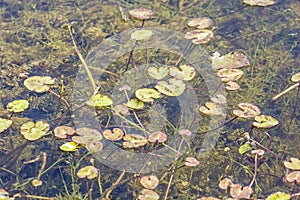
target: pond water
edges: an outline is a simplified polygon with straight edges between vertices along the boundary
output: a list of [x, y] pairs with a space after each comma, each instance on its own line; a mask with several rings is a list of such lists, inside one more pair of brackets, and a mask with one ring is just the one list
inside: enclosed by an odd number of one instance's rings
[[[0, 199], [152, 199], [205, 199], [209, 197], [219, 199], [264, 199], [277, 192], [283, 192], [276, 199], [296, 199], [300, 197], [299, 178], [300, 162], [300, 147], [299, 78], [292, 76], [300, 72], [300, 2], [296, 0], [285, 1], [278, 0], [271, 6], [251, 6], [239, 0], [226, 1], [218, 0], [189, 0], [121, 1], [69, 0], [32, 1], [0, 0], [0, 99]], [[201, 24], [210, 19], [212, 23], [204, 28], [188, 26], [190, 20], [202, 17]], [[134, 18], [131, 10], [144, 8], [142, 15], [145, 19]], [[294, 88], [285, 94], [275, 97], [290, 86]], [[227, 189], [220, 189], [225, 180], [229, 180]], [[264, 116], [263, 121], [254, 123], [258, 115]], [[58, 132], [73, 132], [59, 138]], [[63, 131], [57, 131], [60, 126], [69, 126]], [[258, 111], [252, 111], [251, 107], [257, 107]], [[28, 100], [17, 103], [13, 100]], [[238, 85], [238, 89], [227, 88]], [[46, 80], [42, 76], [52, 77]], [[242, 112], [243, 117], [235, 113]]]

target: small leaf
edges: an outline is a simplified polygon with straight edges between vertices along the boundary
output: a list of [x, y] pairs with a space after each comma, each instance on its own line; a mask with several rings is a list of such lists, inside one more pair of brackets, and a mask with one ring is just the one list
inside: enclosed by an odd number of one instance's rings
[[22, 112], [28, 108], [29, 106], [29, 102], [26, 100], [15, 100], [13, 101], [8, 103], [7, 106], [7, 110], [11, 112], [16, 112], [14, 113]]
[[150, 176], [144, 176], [140, 179], [140, 183], [143, 184], [141, 185], [147, 189], [152, 189], [156, 188], [159, 182], [159, 178], [158, 180], [157, 176], [153, 175], [148, 175]]
[[152, 102], [155, 100], [153, 99], [161, 98], [161, 95], [157, 90], [149, 88], [143, 88], [141, 89], [137, 89], [135, 93], [135, 96], [139, 99], [144, 102]]
[[290, 200], [290, 198], [291, 198], [289, 194], [282, 192], [277, 192], [275, 193], [274, 193], [267, 197], [266, 200]]
[[35, 76], [27, 78], [24, 82], [25, 87], [29, 90], [32, 91], [39, 93], [41, 93], [49, 91], [51, 84], [52, 86], [55, 82], [55, 79], [54, 79], [49, 76]]
[[241, 110], [233, 110], [233, 114], [239, 117], [244, 118], [251, 118], [256, 116], [260, 114], [261, 113], [260, 109], [256, 106], [250, 103], [239, 103], [238, 106], [240, 109]]
[[61, 148], [59, 149], [65, 152], [73, 152], [78, 150], [80, 146], [81, 145], [76, 144], [75, 142], [71, 141], [72, 142], [67, 142], [62, 145], [58, 148]]
[[131, 39], [139, 41], [142, 40], [148, 40], [153, 34], [154, 33], [150, 30], [138, 30], [136, 31], [131, 34]]
[[224, 68], [228, 69], [246, 67], [244, 66], [249, 66], [250, 64], [249, 60], [248, 60], [246, 55], [241, 51], [237, 51], [234, 51], [222, 56], [217, 52], [214, 53], [212, 59], [212, 68], [215, 70], [223, 69]]
[[136, 110], [141, 109], [144, 107], [144, 103], [140, 100], [136, 98], [132, 99], [131, 99], [124, 105], [127, 106], [129, 108], [134, 109], [138, 109]]
[[187, 32], [184, 37], [186, 39], [192, 39], [192, 43], [197, 44], [204, 44], [209, 42], [214, 36], [213, 32], [210, 30], [205, 30], [207, 29], [202, 30], [198, 29], [200, 30], [195, 30]]
[[198, 29], [205, 29], [210, 27], [213, 25], [213, 21], [209, 18], [207, 17], [199, 17], [201, 18], [196, 18], [189, 21], [188, 24], [189, 27], [196, 27]]
[[134, 9], [129, 11], [129, 14], [134, 17], [138, 19], [146, 19], [150, 18], [151, 14], [152, 16], [153, 14], [152, 10], [144, 8], [140, 8], [138, 9]]
[[212, 102], [209, 102], [205, 103], [205, 105], [200, 107], [199, 110], [202, 113], [209, 116], [223, 115], [224, 114], [221, 106], [218, 104]]
[[94, 95], [87, 101], [86, 102], [87, 105], [92, 107], [99, 108], [107, 107], [113, 104], [113, 102], [111, 98], [106, 95], [101, 94], [97, 94], [95, 95]]
[[147, 71], [149, 75], [150, 76], [155, 79], [158, 80], [160, 80], [166, 77], [169, 73], [169, 67], [163, 66], [161, 67], [149, 67], [147, 70]]
[[240, 146], [238, 151], [239, 151], [240, 154], [243, 154], [251, 150], [252, 150], [252, 149], [249, 143], [246, 143]]
[[170, 78], [168, 82], [166, 81], [159, 81], [155, 87], [158, 91], [168, 96], [177, 96], [181, 95], [184, 91], [185, 89], [185, 85], [183, 81], [181, 80], [179, 80], [174, 78]]
[[4, 132], [5, 130], [9, 128], [12, 124], [12, 121], [7, 119], [1, 118], [0, 119], [0, 133]]
[[296, 82], [300, 82], [300, 72], [299, 72], [295, 74], [291, 77], [291, 81]]
[[253, 122], [253, 126], [257, 127], [258, 128], [270, 128], [279, 124], [279, 121], [275, 118], [271, 116], [265, 115], [258, 115], [260, 116], [255, 116], [254, 120], [257, 122]]
[[300, 160], [296, 158], [293, 157], [289, 160], [291, 160], [291, 162], [285, 161], [284, 162], [285, 167], [289, 169], [296, 170], [300, 170]]
[[87, 166], [82, 168], [77, 172], [77, 176], [80, 178], [84, 178], [93, 179], [97, 177], [98, 177], [99, 171], [98, 169], [93, 166]]
[[138, 147], [143, 146], [148, 142], [147, 138], [146, 138], [143, 136], [135, 134], [126, 134], [123, 139], [126, 141], [124, 142], [123, 143], [123, 147], [126, 148], [134, 148]]
[[170, 68], [170, 75], [174, 77], [175, 78], [182, 80], [188, 81], [193, 79], [195, 77], [196, 73], [195, 69], [191, 66], [185, 64], [181, 64], [183, 65], [180, 65], [180, 69], [179, 69], [176, 67], [174, 67]]

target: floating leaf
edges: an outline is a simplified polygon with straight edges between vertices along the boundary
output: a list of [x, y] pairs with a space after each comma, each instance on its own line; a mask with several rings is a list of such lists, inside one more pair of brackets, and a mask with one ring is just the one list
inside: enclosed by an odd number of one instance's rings
[[99, 141], [90, 141], [85, 144], [85, 148], [90, 152], [98, 152], [102, 150], [103, 148], [103, 144]]
[[261, 113], [260, 109], [256, 106], [250, 103], [239, 103], [238, 106], [241, 110], [234, 110], [233, 113], [235, 115], [242, 118], [251, 118], [256, 116], [260, 114]]
[[143, 189], [140, 193], [138, 197], [138, 200], [158, 200], [160, 196], [154, 191], [152, 190], [147, 189]]
[[0, 133], [4, 132], [5, 130], [9, 128], [12, 124], [12, 121], [7, 119], [1, 118], [0, 119]]
[[296, 158], [293, 157], [289, 160], [291, 160], [291, 162], [285, 161], [284, 162], [285, 167], [289, 169], [296, 170], [300, 170], [300, 160]]
[[167, 139], [167, 135], [165, 133], [158, 131], [151, 133], [148, 138], [148, 141], [154, 143], [156, 142], [161, 143], [165, 142]]
[[149, 9], [144, 8], [140, 8], [138, 9], [134, 9], [129, 11], [129, 14], [134, 17], [138, 19], [142, 19], [142, 20], [150, 18], [150, 16], [154, 13]]
[[[127, 106], [125, 105], [117, 105], [113, 108], [113, 112], [114, 114], [127, 115], [129, 112], [129, 110]], [[127, 105], [129, 103], [128, 101]]]
[[132, 99], [131, 99], [124, 105], [127, 106], [129, 108], [134, 109], [138, 109], [136, 110], [141, 109], [144, 107], [144, 103], [140, 100], [136, 98]]
[[97, 177], [98, 177], [99, 171], [98, 169], [93, 166], [87, 166], [82, 168], [77, 172], [77, 176], [80, 178], [84, 178], [93, 179]]
[[160, 80], [166, 77], [169, 73], [169, 67], [163, 66], [161, 67], [149, 67], [147, 70], [147, 71], [149, 75], [150, 76], [155, 79], [158, 80]]
[[293, 182], [300, 183], [300, 171], [295, 171], [290, 173], [286, 176], [286, 180], [289, 182]]
[[124, 132], [119, 128], [113, 128], [113, 130], [108, 129], [104, 131], [103, 132], [104, 139], [105, 138], [108, 140], [114, 141], [121, 140], [123, 138], [124, 134]]
[[270, 128], [279, 124], [279, 121], [275, 118], [271, 116], [265, 115], [258, 115], [260, 116], [255, 116], [254, 120], [257, 122], [253, 122], [253, 126], [257, 127], [258, 128]]
[[225, 96], [221, 94], [216, 94], [215, 96], [211, 98], [211, 101], [218, 104], [225, 104], [227, 101]]
[[275, 193], [274, 193], [267, 197], [266, 200], [290, 200], [290, 198], [291, 198], [289, 194], [282, 192], [277, 192]]
[[190, 31], [186, 33], [184, 37], [187, 39], [192, 39], [192, 43], [197, 44], [204, 44], [209, 42], [214, 36], [213, 32], [210, 30], [192, 30], [194, 31]]
[[228, 81], [230, 82], [227, 82], [225, 87], [226, 89], [231, 91], [239, 89], [240, 87], [237, 83], [233, 81]]
[[238, 199], [249, 199], [251, 194], [253, 193], [253, 192], [252, 188], [248, 186], [244, 187], [243, 187], [239, 184], [233, 184], [230, 189], [230, 194], [233, 198]]
[[8, 103], [7, 106], [7, 110], [11, 112], [16, 112], [14, 113], [22, 112], [28, 108], [29, 106], [29, 102], [26, 100], [15, 100], [13, 101]]
[[[35, 187], [41, 186], [43, 183], [41, 180], [35, 179], [31, 181], [31, 184]], [[1, 199], [1, 198], [0, 197], [0, 199]]]
[[178, 79], [187, 81], [191, 80], [195, 77], [196, 73], [195, 69], [191, 66], [184, 64], [183, 64], [179, 66], [181, 68], [179, 69], [176, 67], [174, 67], [170, 68], [169, 72], [172, 77], [173, 75], [173, 77]]
[[243, 154], [251, 150], [252, 150], [252, 149], [251, 145], [247, 142], [246, 143], [240, 146], [238, 150], [240, 154]]
[[150, 30], [146, 30], [142, 29], [144, 30], [138, 30], [132, 33], [131, 35], [131, 39], [139, 41], [142, 40], [148, 40], [153, 34], [154, 33]]
[[237, 50], [238, 51], [234, 51], [222, 56], [217, 52], [214, 53], [212, 59], [212, 67], [214, 70], [218, 70], [224, 68], [230, 69], [235, 68], [239, 68], [243, 67], [251, 65], [250, 64], [249, 60], [248, 60], [246, 55], [241, 51]]
[[198, 166], [200, 163], [196, 158], [192, 157], [187, 157], [186, 160], [185, 164], [184, 162], [185, 166], [186, 166], [195, 167], [193, 166]]
[[300, 72], [295, 74], [291, 77], [291, 81], [296, 82], [300, 82]]
[[86, 127], [82, 127], [77, 129], [76, 132], [79, 136], [74, 136], [72, 137], [72, 141], [76, 142], [78, 144], [86, 145], [87, 143], [99, 141], [103, 138], [100, 132], [96, 129], [94, 129]]
[[67, 142], [62, 145], [58, 148], [61, 148], [59, 149], [65, 152], [72, 152], [77, 151], [80, 147], [81, 146], [75, 143], [76, 142], [70, 141], [72, 142]]
[[219, 184], [219, 187], [222, 189], [227, 190], [227, 188], [232, 186], [233, 184], [231, 180], [232, 179], [226, 178], [225, 178], [221, 180]]
[[158, 180], [157, 176], [153, 175], [148, 175], [150, 176], [144, 176], [140, 179], [140, 183], [143, 184], [141, 185], [147, 189], [152, 189], [156, 188], [159, 182], [159, 178]]
[[252, 6], [266, 6], [275, 4], [275, 0], [243, 0], [244, 3]]
[[47, 133], [50, 129], [50, 125], [48, 123], [41, 121], [39, 121], [35, 123], [34, 122], [30, 122], [24, 123], [21, 127], [21, 134], [28, 140], [32, 141], [37, 140], [46, 135]]
[[181, 80], [179, 80], [174, 78], [170, 78], [168, 82], [166, 81], [159, 81], [155, 87], [158, 91], [168, 96], [177, 96], [181, 95], [184, 91], [185, 89], [185, 85], [183, 81]]
[[221, 199], [214, 197], [210, 196], [208, 197], [203, 197], [196, 199], [199, 200], [221, 200]]
[[200, 107], [199, 110], [202, 113], [209, 116], [223, 115], [223, 111], [221, 106], [218, 104], [212, 102], [209, 102], [205, 103], [205, 105]]
[[224, 82], [235, 81], [239, 79], [243, 75], [243, 71], [238, 69], [229, 69], [223, 68], [225, 69], [220, 69], [217, 74], [220, 78], [221, 76], [221, 81]]
[[126, 148], [134, 148], [142, 146], [144, 146], [148, 141], [145, 137], [140, 135], [134, 134], [126, 134], [123, 139], [126, 141], [124, 142], [123, 143], [123, 147]]
[[39, 93], [47, 92], [50, 88], [50, 86], [54, 84], [55, 83], [55, 79], [54, 79], [49, 76], [32, 76], [34, 77], [27, 78], [24, 82], [25, 87], [29, 90], [32, 91]]
[[95, 95], [94, 95], [87, 101], [86, 102], [87, 105], [92, 107], [99, 108], [107, 107], [113, 104], [113, 102], [111, 98], [106, 95], [101, 94], [97, 94]]
[[137, 89], [135, 93], [135, 96], [140, 100], [144, 102], [152, 102], [155, 100], [153, 99], [161, 98], [161, 95], [157, 90], [149, 88], [140, 88], [142, 89]]
[[65, 126], [57, 126], [54, 130], [54, 135], [57, 137], [62, 139], [67, 138], [67, 135], [73, 135], [75, 133], [75, 129], [73, 127]]
[[199, 17], [201, 18], [196, 18], [191, 20], [188, 22], [188, 26], [192, 27], [196, 27], [198, 29], [205, 29], [211, 27], [213, 25], [213, 21], [210, 18], [206, 17]]

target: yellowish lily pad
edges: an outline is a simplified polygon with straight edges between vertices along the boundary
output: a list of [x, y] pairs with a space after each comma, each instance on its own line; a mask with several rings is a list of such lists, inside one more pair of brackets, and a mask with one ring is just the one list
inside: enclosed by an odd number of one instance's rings
[[210, 30], [202, 29], [204, 30], [195, 30], [187, 32], [184, 37], [187, 39], [192, 39], [192, 43], [197, 44], [204, 44], [209, 42], [214, 36], [213, 32]]
[[103, 135], [105, 139], [106, 138], [108, 140], [114, 141], [121, 140], [123, 138], [124, 134], [124, 132], [119, 128], [113, 128], [113, 130], [108, 129], [103, 131]]
[[150, 30], [146, 30], [142, 29], [144, 30], [138, 30], [132, 33], [131, 35], [131, 39], [139, 41], [142, 40], [148, 40], [153, 34], [154, 33]]
[[8, 103], [7, 106], [7, 110], [11, 112], [16, 112], [14, 113], [22, 112], [28, 108], [29, 106], [29, 102], [26, 100], [15, 100], [13, 101]]
[[113, 104], [113, 102], [111, 98], [109, 96], [101, 94], [95, 94], [97, 95], [93, 95], [86, 103], [87, 105], [92, 107], [99, 108], [107, 107]]
[[169, 71], [170, 75], [174, 77], [175, 78], [182, 80], [188, 81], [193, 79], [195, 77], [196, 73], [196, 71], [192, 66], [184, 64], [179, 65], [180, 69], [176, 67], [171, 67]]
[[220, 78], [221, 76], [221, 81], [224, 82], [235, 81], [241, 78], [243, 74], [243, 71], [239, 69], [229, 69], [223, 68], [225, 69], [220, 69], [217, 74]]
[[244, 3], [249, 5], [252, 6], [266, 6], [275, 4], [275, 0], [243, 0]]
[[203, 29], [210, 28], [213, 24], [213, 23], [212, 19], [211, 19], [207, 17], [202, 17], [198, 18], [195, 18], [189, 21], [188, 24], [189, 27], [196, 27], [198, 29]]
[[221, 106], [219, 104], [211, 102], [207, 102], [206, 104], [205, 102], [205, 105], [200, 107], [199, 110], [202, 113], [209, 116], [223, 115], [224, 113]]
[[142, 89], [137, 89], [135, 93], [136, 98], [137, 98], [144, 102], [152, 102], [155, 100], [153, 99], [161, 98], [161, 95], [157, 90], [149, 88], [140, 88]]
[[77, 172], [77, 176], [80, 178], [84, 178], [93, 179], [97, 177], [98, 177], [99, 171], [98, 169], [93, 166], [87, 166], [82, 168]]
[[234, 51], [222, 56], [217, 52], [214, 53], [212, 59], [212, 68], [215, 70], [217, 70], [225, 68], [230, 69], [235, 68], [239, 68], [251, 65], [246, 55], [241, 51], [237, 50], [238, 51]]
[[141, 185], [147, 189], [152, 189], [156, 188], [159, 182], [159, 178], [158, 180], [157, 176], [153, 175], [148, 175], [150, 176], [144, 176], [140, 179], [140, 183], [143, 184]]
[[149, 189], [143, 189], [140, 193], [138, 197], [138, 200], [159, 200], [160, 196], [154, 191]]
[[233, 81], [228, 81], [230, 82], [227, 82], [225, 87], [226, 89], [231, 91], [236, 90], [238, 90], [240, 87], [237, 83]]
[[67, 142], [62, 145], [58, 148], [61, 148], [59, 149], [65, 152], [72, 152], [77, 151], [80, 147], [80, 145], [72, 141], [68, 142]]
[[260, 115], [261, 112], [259, 108], [256, 106], [250, 103], [239, 103], [238, 106], [241, 109], [239, 110], [233, 110], [233, 114], [239, 117], [244, 118], [250, 118], [254, 117], [258, 115]]
[[295, 74], [291, 77], [291, 81], [296, 82], [300, 82], [300, 72], [299, 72]]
[[300, 170], [300, 160], [296, 158], [293, 157], [289, 160], [291, 160], [290, 162], [286, 161], [284, 161], [284, 166], [289, 169], [296, 170]]
[[143, 136], [135, 134], [126, 134], [123, 139], [126, 141], [124, 142], [123, 143], [123, 147], [126, 148], [134, 148], [138, 147], [143, 146], [148, 142], [147, 138], [146, 138]]
[[129, 108], [138, 110], [139, 109], [143, 109], [144, 105], [143, 101], [140, 100], [136, 98], [132, 99], [131, 99], [124, 105], [127, 106]]
[[291, 198], [289, 194], [282, 192], [278, 192], [274, 193], [267, 197], [266, 200], [290, 200]]
[[169, 67], [165, 66], [161, 66], [163, 67], [149, 67], [147, 70], [147, 71], [149, 75], [150, 76], [155, 79], [158, 80], [160, 80], [166, 77], [169, 73]]
[[56, 80], [49, 76], [34, 76], [32, 77], [27, 78], [24, 82], [25, 87], [29, 90], [32, 91], [39, 93], [47, 92], [50, 88], [50, 86], [54, 84]]
[[181, 80], [176, 79], [174, 78], [170, 78], [168, 82], [166, 81], [159, 81], [155, 87], [159, 92], [168, 96], [177, 96], [181, 95], [184, 91], [185, 89], [185, 85], [183, 81]]
[[12, 124], [12, 120], [1, 118], [0, 119], [0, 133], [4, 132], [5, 130], [9, 128]]
[[35, 123], [34, 122], [30, 122], [24, 123], [21, 127], [21, 133], [27, 140], [34, 141], [39, 139], [47, 134], [50, 128], [50, 125], [47, 123], [43, 121], [39, 121]]
[[279, 121], [275, 118], [271, 116], [265, 115], [258, 115], [260, 116], [255, 116], [254, 120], [257, 122], [253, 122], [253, 126], [257, 127], [258, 128], [270, 128], [279, 124]]

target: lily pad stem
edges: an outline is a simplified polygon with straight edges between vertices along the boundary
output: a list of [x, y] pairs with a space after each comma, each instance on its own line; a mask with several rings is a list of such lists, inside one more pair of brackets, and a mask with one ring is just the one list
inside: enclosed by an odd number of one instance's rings
[[109, 188], [108, 189], [105, 196], [106, 199], [110, 199], [109, 196], [111, 193], [116, 187], [120, 182], [125, 174], [125, 170], [123, 171], [122, 172], [119, 176], [117, 180], [113, 183], [111, 187]]
[[273, 101], [277, 100], [278, 98], [287, 93], [293, 89], [299, 86], [300, 86], [300, 82], [297, 83], [291, 86], [277, 95], [272, 98]]

